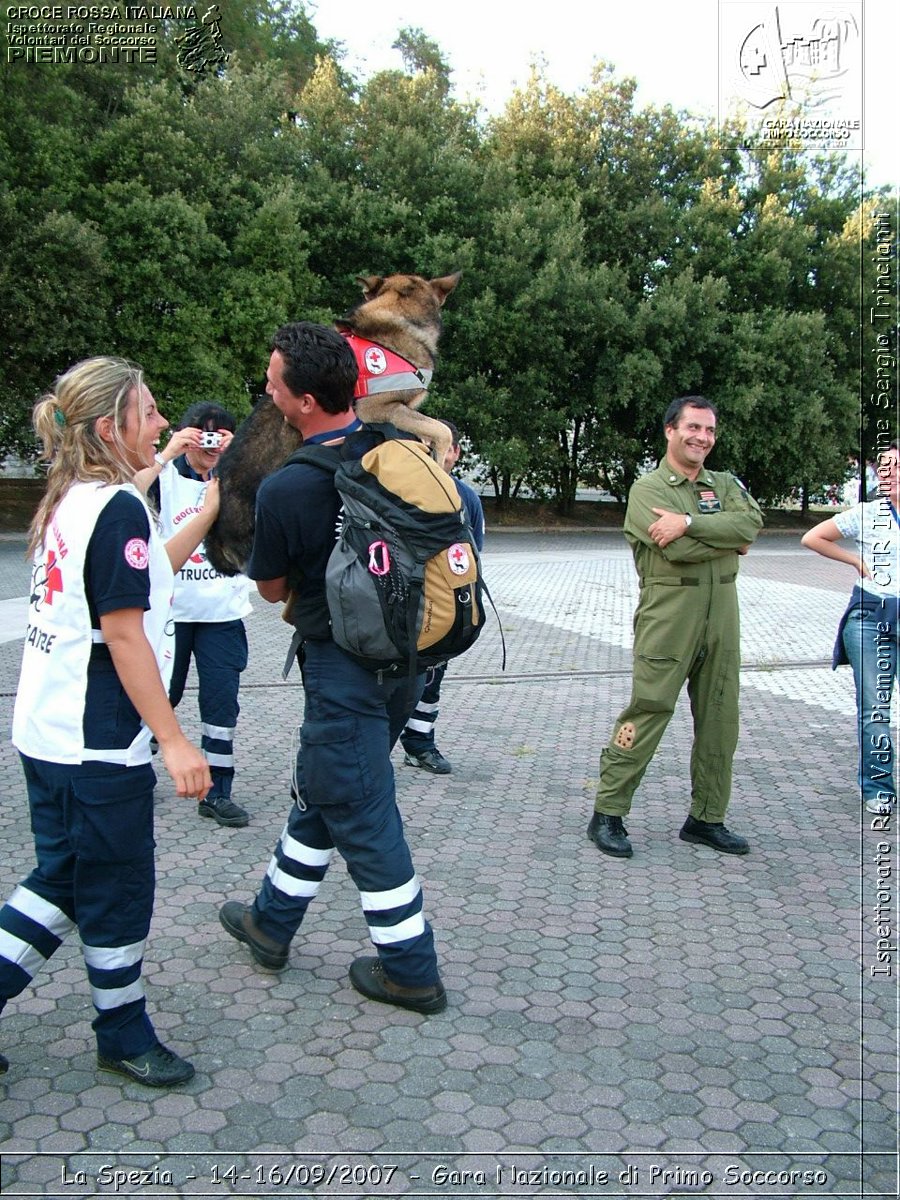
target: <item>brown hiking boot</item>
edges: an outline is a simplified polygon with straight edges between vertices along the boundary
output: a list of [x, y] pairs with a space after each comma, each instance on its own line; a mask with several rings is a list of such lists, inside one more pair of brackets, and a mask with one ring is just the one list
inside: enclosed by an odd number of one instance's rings
[[257, 963], [267, 971], [278, 972], [284, 969], [288, 962], [289, 944], [279, 943], [258, 929], [253, 919], [252, 909], [248, 906], [235, 901], [228, 901], [221, 907], [219, 914], [220, 922], [225, 930], [237, 940], [248, 945], [252, 956]]
[[434, 985], [423, 987], [411, 987], [398, 984], [387, 977], [380, 959], [376, 957], [362, 957], [352, 963], [349, 973], [350, 982], [355, 989], [367, 998], [424, 1014], [433, 1014], [445, 1010], [447, 1003], [446, 992], [440, 980]]

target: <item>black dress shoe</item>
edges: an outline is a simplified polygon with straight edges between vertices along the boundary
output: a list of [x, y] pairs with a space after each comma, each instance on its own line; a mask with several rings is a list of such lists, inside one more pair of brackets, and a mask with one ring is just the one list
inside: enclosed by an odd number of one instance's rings
[[446, 992], [440, 979], [434, 985], [423, 987], [402, 986], [388, 978], [378, 957], [365, 957], [356, 960], [351, 964], [349, 975], [352, 986], [367, 998], [427, 1015], [443, 1011], [447, 1004]]
[[721, 852], [736, 855], [743, 855], [749, 853], [749, 845], [746, 839], [729, 831], [723, 823], [710, 823], [696, 819], [689, 815], [679, 833], [680, 839], [687, 842], [707, 845]]
[[276, 972], [283, 970], [288, 961], [289, 945], [280, 943], [270, 937], [257, 928], [253, 920], [252, 909], [248, 906], [235, 901], [228, 901], [222, 907], [219, 914], [220, 922], [225, 930], [237, 940], [248, 945], [252, 956], [257, 963], [267, 971]]
[[621, 816], [594, 812], [590, 821], [587, 831], [588, 836], [602, 852], [615, 857], [633, 857], [633, 849], [627, 835]]

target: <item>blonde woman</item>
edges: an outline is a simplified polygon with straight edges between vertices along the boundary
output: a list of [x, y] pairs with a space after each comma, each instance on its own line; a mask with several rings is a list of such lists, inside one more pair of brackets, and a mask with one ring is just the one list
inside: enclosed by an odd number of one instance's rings
[[166, 680], [172, 662], [170, 609], [174, 572], [208, 532], [218, 508], [217, 488], [209, 488], [205, 508], [168, 543], [162, 542], [149, 509], [132, 482], [134, 474], [152, 464], [160, 434], [167, 426], [137, 366], [121, 358], [97, 357], [72, 366], [34, 408], [34, 426], [50, 464], [46, 492], [31, 527], [30, 549], [34, 556], [28, 624], [13, 723], [13, 741], [22, 758], [38, 864], [0, 910], [0, 1009], [27, 986], [34, 974], [74, 928], [80, 935], [94, 1007], [99, 1067], [156, 1088], [187, 1082], [194, 1074], [192, 1065], [159, 1043], [147, 1012], [140, 973], [154, 897], [153, 789], [156, 779], [150, 756], [151, 730], [179, 796], [202, 798], [212, 784], [207, 762], [181, 731], [167, 697]]

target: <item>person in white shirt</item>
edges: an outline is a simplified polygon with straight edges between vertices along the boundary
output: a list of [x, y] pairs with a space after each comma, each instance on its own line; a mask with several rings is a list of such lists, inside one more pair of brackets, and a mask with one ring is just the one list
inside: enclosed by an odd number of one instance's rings
[[[248, 579], [245, 575], [225, 576], [214, 569], [201, 544], [176, 574], [173, 613], [175, 624], [175, 657], [169, 693], [170, 702], [176, 708], [183, 697], [190, 662], [193, 657], [198, 681], [202, 748], [211, 767], [213, 787], [197, 808], [200, 816], [214, 819], [220, 826], [241, 827], [248, 825], [249, 813], [231, 798], [234, 775], [234, 738], [239, 712], [238, 694], [241, 674], [248, 664], [248, 644], [243, 618], [251, 611]], [[155, 471], [141, 475], [158, 510], [163, 538], [170, 537], [202, 507], [204, 495], [221, 457], [232, 441], [236, 418], [214, 402], [198, 402], [186, 409], [173, 436], [156, 457]]]
[[[218, 512], [218, 486], [209, 488], [201, 511], [165, 544], [133, 479], [152, 462], [160, 434], [167, 426], [137, 366], [122, 358], [96, 357], [71, 366], [34, 408], [34, 426], [49, 465], [46, 491], [31, 526], [30, 549], [34, 555], [27, 629], [13, 721], [13, 740], [23, 763], [37, 864], [0, 909], [0, 1010], [19, 993], [74, 929], [80, 936], [94, 1008], [98, 1067], [155, 1088], [184, 1083], [195, 1075], [193, 1065], [160, 1043], [147, 1012], [141, 976], [154, 899], [153, 770], [150, 745], [152, 731], [179, 796], [203, 798], [212, 784], [208, 763], [181, 731], [165, 691], [173, 657], [170, 613], [174, 573], [206, 535]], [[9, 1065], [0, 1054], [0, 1072]]]
[[[891, 727], [891, 702], [898, 666], [900, 571], [900, 452], [895, 441], [877, 456], [878, 498], [855, 506], [814, 526], [802, 537], [802, 545], [853, 568], [858, 578], [838, 630], [832, 666], [850, 663], [854, 674], [858, 714], [859, 762], [858, 776], [862, 799], [869, 814], [889, 814], [895, 809], [894, 751]], [[842, 538], [856, 542], [854, 549], [839, 544]]]

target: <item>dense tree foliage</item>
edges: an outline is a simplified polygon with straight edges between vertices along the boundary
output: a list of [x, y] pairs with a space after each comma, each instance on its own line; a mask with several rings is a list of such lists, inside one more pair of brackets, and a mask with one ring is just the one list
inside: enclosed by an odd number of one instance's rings
[[862, 196], [856, 172], [840, 155], [814, 160], [794, 149], [740, 150], [740, 131], [721, 149], [713, 129], [671, 109], [635, 109], [635, 83], [599, 63], [588, 86], [571, 96], [534, 74], [493, 120], [456, 99], [442, 49], [416, 29], [399, 30], [396, 46], [403, 66], [358, 84], [341, 67], [340, 47], [323, 43], [297, 0], [242, 0], [224, 7], [222, 30], [228, 60], [213, 71], [189, 74], [177, 65], [177, 22], [167, 22], [157, 66], [107, 70], [96, 65], [12, 66], [0, 76], [0, 211], [8, 241], [0, 269], [0, 316], [7, 346], [0, 367], [0, 452], [32, 450], [29, 415], [34, 398], [64, 366], [88, 354], [114, 351], [142, 362], [164, 413], [174, 418], [195, 399], [213, 397], [243, 415], [260, 389], [271, 331], [290, 318], [333, 319], [358, 298], [358, 274], [464, 270], [463, 283], [447, 306], [442, 358], [428, 408], [459, 423], [502, 504], [524, 486], [571, 510], [578, 486], [601, 485], [620, 497], [662, 446], [661, 413], [673, 395], [701, 392], [720, 407], [721, 436], [712, 465], [737, 469], [760, 498], [773, 503], [802, 488], [806, 498], [843, 479], [863, 437], [874, 445], [874, 415], [859, 401], [875, 389], [879, 345], [860, 312], [875, 285], [878, 196]]

